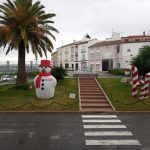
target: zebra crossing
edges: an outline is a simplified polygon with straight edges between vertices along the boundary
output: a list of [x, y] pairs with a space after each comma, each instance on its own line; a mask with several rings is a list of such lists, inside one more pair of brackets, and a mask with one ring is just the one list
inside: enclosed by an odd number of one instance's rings
[[122, 125], [122, 121], [116, 116], [118, 115], [109, 115], [105, 114], [107, 115], [82, 115], [83, 129], [84, 127], [85, 144], [88, 145], [135, 145], [137, 146], [142, 144], [136, 139], [134, 139], [134, 136], [130, 130], [129, 132], [127, 128], [123, 123]]

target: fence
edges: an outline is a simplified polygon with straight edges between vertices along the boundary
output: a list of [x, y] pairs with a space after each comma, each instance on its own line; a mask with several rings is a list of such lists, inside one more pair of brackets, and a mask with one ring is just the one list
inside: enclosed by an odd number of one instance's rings
[[[16, 61], [6, 61], [4, 62], [0, 62], [0, 73], [16, 73], [18, 69], [18, 62]], [[38, 71], [38, 62], [36, 61], [26, 61], [26, 72], [31, 72]]]

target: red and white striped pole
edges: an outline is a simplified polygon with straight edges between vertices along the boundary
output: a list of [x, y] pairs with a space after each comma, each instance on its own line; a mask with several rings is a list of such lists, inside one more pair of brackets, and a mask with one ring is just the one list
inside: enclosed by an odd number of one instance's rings
[[125, 69], [125, 73], [126, 75], [130, 73], [132, 76], [132, 95], [133, 97], [137, 97], [138, 93], [138, 85], [137, 87], [138, 83], [138, 72], [137, 67], [133, 66], [135, 65], [131, 65], [129, 66]]
[[150, 78], [150, 73], [147, 73], [145, 76], [145, 91], [144, 98], [146, 98], [147, 100], [149, 92]]
[[144, 99], [145, 93], [145, 82], [142, 80], [140, 80], [140, 84], [141, 88], [140, 93], [140, 100]]

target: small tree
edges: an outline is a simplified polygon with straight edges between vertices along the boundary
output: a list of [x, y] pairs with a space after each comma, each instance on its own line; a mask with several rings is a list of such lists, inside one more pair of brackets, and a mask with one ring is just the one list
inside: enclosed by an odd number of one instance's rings
[[150, 72], [150, 46], [148, 45], [146, 45], [141, 48], [140, 49], [139, 54], [135, 57], [132, 59], [132, 64], [136, 66], [138, 68], [139, 72], [139, 74], [144, 76], [146, 73]]

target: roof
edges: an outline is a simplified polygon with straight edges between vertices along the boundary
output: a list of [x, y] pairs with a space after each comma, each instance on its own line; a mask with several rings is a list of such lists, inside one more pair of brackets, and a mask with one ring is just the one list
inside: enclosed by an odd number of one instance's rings
[[119, 44], [121, 43], [121, 40], [118, 40], [114, 41], [104, 41], [96, 43], [88, 47], [95, 47], [108, 45]]
[[89, 39], [87, 40], [82, 40], [73, 42], [62, 46], [57, 48], [57, 49], [65, 47], [72, 45], [84, 44], [89, 42], [90, 41], [95, 40], [93, 39]]
[[[127, 43], [133, 43], [146, 42], [150, 42], [150, 36], [148, 35], [132, 35], [134, 36], [121, 37], [121, 40], [109, 41], [102, 41], [94, 44], [88, 47], [93, 47], [104, 46], [116, 44]], [[141, 40], [136, 40], [139, 38]], [[127, 39], [128, 39], [128, 41], [124, 41]]]
[[150, 39], [150, 36], [148, 35], [131, 35], [133, 36], [121, 37], [122, 38], [136, 38], [145, 37], [149, 37]]

